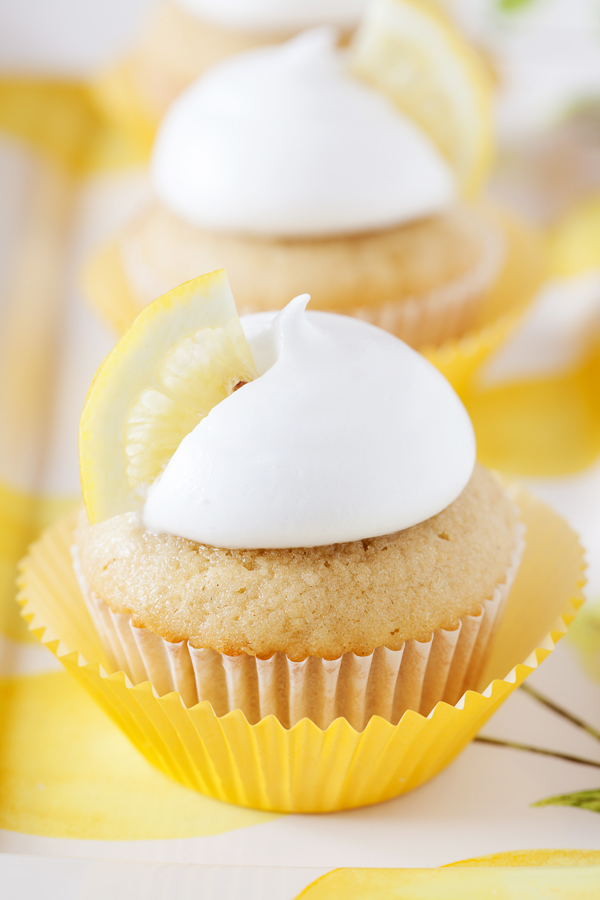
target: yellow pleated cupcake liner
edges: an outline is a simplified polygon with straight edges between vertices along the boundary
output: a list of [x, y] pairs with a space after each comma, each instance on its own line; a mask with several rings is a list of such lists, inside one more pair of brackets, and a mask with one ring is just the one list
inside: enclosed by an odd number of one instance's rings
[[238, 709], [218, 718], [207, 701], [187, 710], [177, 692], [159, 698], [148, 681], [134, 687], [123, 672], [112, 671], [82, 597], [72, 568], [70, 552], [75, 516], [70, 514], [45, 532], [21, 565], [19, 598], [31, 630], [49, 648], [154, 765], [184, 785], [218, 799], [259, 809], [295, 812], [324, 812], [366, 805], [389, 799], [419, 786], [439, 772], [464, 748], [512, 691], [550, 654], [582, 602], [583, 552], [575, 534], [557, 514], [525, 492], [515, 489], [515, 497], [527, 530], [525, 551], [492, 651], [481, 680], [483, 692], [468, 691], [455, 707], [441, 701], [427, 717], [409, 710], [395, 726], [375, 715], [361, 733], [352, 728], [344, 718], [337, 719], [324, 731], [305, 718], [288, 731], [272, 715], [251, 726]]
[[[504, 341], [513, 329], [544, 279], [546, 268], [546, 254], [543, 240], [537, 232], [508, 214], [495, 210], [490, 213], [497, 222], [505, 235], [506, 251], [505, 261], [500, 273], [477, 314], [474, 327], [462, 338], [446, 341], [440, 346], [419, 348], [443, 373], [460, 393], [475, 371]], [[116, 239], [95, 253], [84, 268], [82, 275], [84, 293], [95, 312], [119, 334], [123, 333], [139, 313], [143, 305], [128, 278], [122, 256], [120, 241]]]
[[122, 259], [119, 239], [115, 239], [96, 251], [85, 265], [82, 274], [82, 287], [85, 298], [98, 317], [111, 327], [118, 336], [122, 335], [140, 313], [142, 306], [129, 282]]
[[134, 130], [146, 141], [148, 159], [159, 122], [159, 118], [151, 110], [140, 92], [137, 76], [135, 61], [131, 59], [125, 59], [97, 74], [90, 84], [91, 95], [98, 108], [115, 130], [121, 129], [128, 133]]

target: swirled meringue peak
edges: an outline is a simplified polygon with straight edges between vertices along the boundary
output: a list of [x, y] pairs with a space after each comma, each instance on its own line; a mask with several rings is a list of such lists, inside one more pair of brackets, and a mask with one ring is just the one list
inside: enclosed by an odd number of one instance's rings
[[336, 25], [347, 28], [355, 27], [368, 0], [178, 0], [178, 4], [199, 18], [225, 28], [247, 31], [261, 31], [267, 33], [288, 33], [323, 23]]
[[400, 113], [386, 97], [348, 72], [345, 51], [337, 49], [335, 28], [324, 27], [308, 31], [281, 45], [248, 51], [223, 61], [186, 90], [173, 104], [160, 127], [153, 152], [152, 177], [156, 194], [168, 208], [193, 225], [211, 230], [280, 237], [317, 237], [390, 227], [447, 209], [457, 195], [456, 180], [448, 164], [419, 126]]
[[223, 400], [184, 438], [160, 477], [151, 485], [143, 512], [144, 524], [150, 531], [170, 533], [204, 544], [233, 549], [310, 547], [375, 537], [410, 527], [440, 512], [459, 496], [471, 476], [475, 461], [475, 436], [465, 408], [446, 379], [424, 358], [391, 334], [354, 318], [322, 312], [304, 312], [309, 296], [299, 296], [279, 313], [258, 313], [241, 319], [260, 376]]

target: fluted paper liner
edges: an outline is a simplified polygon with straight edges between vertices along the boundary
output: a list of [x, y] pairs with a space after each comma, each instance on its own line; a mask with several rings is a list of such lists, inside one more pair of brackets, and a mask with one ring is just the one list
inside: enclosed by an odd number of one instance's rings
[[354, 728], [360, 731], [374, 714], [396, 724], [408, 708], [427, 715], [440, 699], [455, 705], [466, 689], [476, 687], [487, 650], [514, 580], [524, 550], [523, 527], [520, 523], [516, 528], [515, 547], [503, 581], [489, 598], [482, 597], [478, 614], [463, 616], [454, 628], [436, 630], [427, 639], [407, 641], [396, 651], [380, 645], [369, 655], [357, 655], [350, 651], [330, 661], [312, 656], [297, 662], [280, 652], [264, 660], [245, 654], [230, 656], [208, 649], [195, 649], [186, 642], [170, 642], [151, 631], [134, 625], [130, 615], [116, 613], [88, 587], [79, 565], [76, 546], [72, 547], [74, 569], [82, 594], [103, 644], [112, 669], [124, 671], [134, 685], [150, 680], [159, 697], [176, 690], [187, 708], [208, 700], [218, 716], [239, 708], [252, 725], [271, 713], [287, 728], [306, 717], [325, 730], [338, 716], [344, 716]]
[[45, 532], [21, 565], [20, 601], [30, 628], [99, 703], [150, 761], [186, 786], [225, 801], [268, 810], [304, 812], [329, 811], [365, 805], [389, 799], [423, 784], [450, 762], [476, 734], [502, 702], [552, 651], [582, 602], [583, 552], [575, 534], [556, 513], [520, 489], [514, 493], [526, 531], [525, 551], [492, 648], [479, 681], [480, 692], [468, 690], [454, 706], [441, 700], [426, 717], [409, 709], [396, 726], [375, 714], [361, 732], [353, 728], [345, 718], [336, 718], [325, 731], [306, 718], [288, 730], [271, 714], [252, 726], [239, 709], [218, 717], [208, 701], [187, 709], [176, 691], [160, 698], [148, 681], [134, 686], [125, 674], [111, 668], [78, 586], [69, 555], [76, 514], [70, 515]]
[[480, 258], [472, 269], [461, 276], [432, 290], [423, 296], [361, 307], [335, 309], [339, 313], [354, 316], [397, 335], [414, 348], [437, 347], [459, 339], [474, 329], [480, 312], [507, 262], [505, 257], [511, 248], [501, 229], [497, 232], [490, 230], [483, 242], [483, 248]]
[[[490, 212], [504, 237], [504, 241], [491, 240], [478, 266], [464, 278], [439, 289], [423, 302], [423, 298], [389, 303], [380, 306], [337, 310], [342, 313], [354, 315], [400, 335], [423, 353], [438, 367], [457, 389], [461, 388], [473, 373], [504, 341], [541, 284], [545, 273], [546, 261], [541, 236], [511, 216], [494, 210]], [[122, 243], [118, 238], [96, 252], [85, 267], [83, 277], [84, 291], [94, 310], [120, 334], [126, 330], [144, 306], [128, 276]], [[240, 307], [240, 315], [248, 311]]]

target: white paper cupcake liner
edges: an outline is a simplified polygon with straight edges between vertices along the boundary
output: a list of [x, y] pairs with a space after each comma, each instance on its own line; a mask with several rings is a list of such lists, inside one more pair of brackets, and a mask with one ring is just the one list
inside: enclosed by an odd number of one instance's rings
[[[476, 326], [478, 316], [506, 263], [508, 252], [508, 242], [504, 230], [496, 224], [488, 223], [482, 217], [478, 231], [481, 252], [476, 262], [469, 270], [429, 291], [410, 297], [362, 306], [336, 307], [330, 311], [359, 318], [393, 333], [415, 348], [438, 346], [450, 340], [462, 337]], [[166, 268], [157, 271], [148, 260], [148, 249], [139, 234], [134, 229], [125, 232], [117, 242], [118, 269], [139, 309], [178, 283], [192, 276], [192, 272], [208, 265], [207, 259], [201, 254], [195, 269], [191, 257], [174, 265], [171, 272]], [[239, 315], [251, 314], [259, 311], [253, 305], [245, 303], [242, 296], [237, 298], [237, 306]], [[88, 292], [94, 293], [93, 288], [88, 287]]]
[[417, 348], [440, 345], [446, 341], [462, 337], [475, 326], [478, 314], [505, 261], [507, 250], [506, 243], [501, 232], [490, 228], [482, 238], [483, 250], [476, 266], [461, 277], [436, 288], [427, 295], [388, 302], [383, 304], [337, 310], [339, 312], [359, 318], [395, 334], [411, 346]]
[[427, 716], [440, 700], [455, 706], [467, 689], [476, 689], [491, 641], [518, 569], [524, 548], [524, 527], [518, 524], [514, 549], [503, 582], [496, 587], [491, 598], [483, 598], [478, 614], [463, 616], [454, 628], [436, 630], [426, 641], [408, 640], [397, 651], [381, 646], [365, 657], [349, 652], [333, 660], [311, 657], [295, 662], [279, 651], [266, 660], [243, 653], [232, 657], [210, 649], [195, 649], [187, 641], [169, 642], [151, 631], [134, 625], [130, 615], [116, 613], [88, 587], [79, 564], [76, 548], [72, 548], [74, 570], [90, 613], [107, 652], [117, 670], [123, 670], [134, 685], [149, 681], [160, 697], [177, 690], [187, 708], [208, 699], [218, 717], [240, 708], [251, 725], [272, 714], [286, 727], [292, 727], [303, 718], [308, 718], [325, 730], [335, 718], [344, 717], [357, 730], [362, 730], [374, 714], [396, 724], [409, 708]]

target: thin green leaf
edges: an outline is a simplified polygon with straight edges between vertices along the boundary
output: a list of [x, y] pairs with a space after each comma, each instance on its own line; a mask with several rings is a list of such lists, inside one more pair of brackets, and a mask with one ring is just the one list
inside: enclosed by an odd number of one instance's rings
[[498, 7], [501, 12], [506, 12], [510, 13], [521, 9], [536, 1], [534, 0], [497, 0]]
[[524, 744], [512, 741], [507, 741], [500, 739], [482, 736], [475, 737], [475, 742], [485, 744], [503, 747], [511, 749], [529, 752], [559, 759], [578, 764], [600, 768], [600, 762], [556, 751]]
[[520, 687], [523, 692], [528, 694], [534, 699], [571, 723], [585, 731], [597, 740], [600, 740], [600, 731], [596, 729], [572, 713], [552, 701], [524, 682]]
[[581, 791], [568, 794], [554, 796], [542, 800], [532, 805], [537, 806], [557, 805], [562, 806], [571, 806], [589, 810], [600, 814], [600, 789]]

